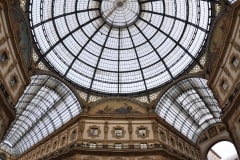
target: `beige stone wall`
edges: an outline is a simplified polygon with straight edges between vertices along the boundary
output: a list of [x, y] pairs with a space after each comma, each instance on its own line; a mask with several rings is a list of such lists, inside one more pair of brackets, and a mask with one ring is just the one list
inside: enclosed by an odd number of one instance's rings
[[230, 8], [230, 12], [227, 14], [228, 20], [224, 29], [225, 33], [227, 36], [220, 50], [217, 62], [213, 71], [210, 76], [209, 84], [213, 91], [222, 109], [222, 119], [226, 126], [228, 132], [232, 141], [235, 145], [237, 149], [239, 156], [240, 154], [240, 125], [239, 121], [240, 117], [240, 61], [240, 2], [238, 1]]
[[218, 53], [219, 55], [222, 54], [218, 61], [217, 65], [215, 67], [215, 71], [211, 76], [210, 81], [210, 85], [219, 102], [221, 107], [224, 108], [228, 104], [230, 96], [236, 91], [238, 83], [239, 83], [240, 79], [240, 31], [239, 33], [240, 27], [240, 13], [239, 9], [237, 8], [238, 11], [235, 13], [231, 13], [228, 18], [232, 18], [232, 20], [234, 23], [232, 27], [226, 26], [225, 31], [226, 33], [229, 32], [229, 36], [225, 41], [225, 45], [220, 46], [225, 48], [222, 51], [222, 53]]
[[6, 56], [6, 60], [1, 59], [0, 64], [0, 83], [4, 86], [4, 90], [8, 93], [9, 97], [7, 97], [9, 102], [15, 104], [16, 104], [18, 99], [22, 94], [26, 85], [28, 84], [29, 80], [30, 79], [23, 76], [26, 75], [23, 65], [18, 54], [18, 50], [15, 45], [15, 41], [13, 31], [11, 30], [10, 23], [8, 19], [8, 10], [5, 3], [0, 3], [0, 57], [4, 55]]
[[93, 104], [88, 111], [81, 114], [72, 121], [63, 126], [56, 132], [35, 146], [22, 156], [17, 158], [19, 160], [35, 160], [44, 158], [51, 159], [67, 159], [75, 159], [73, 155], [77, 152], [77, 159], [102, 159], [124, 159], [128, 160], [133, 159], [164, 159], [168, 160], [179, 159], [189, 159], [199, 160], [200, 154], [199, 149], [193, 143], [162, 120], [156, 114], [147, 113], [143, 106], [131, 101], [123, 99], [113, 100], [108, 100], [108, 99], [100, 103]]
[[122, 155], [124, 156], [98, 156], [82, 155], [75, 155], [77, 156], [69, 157], [68, 156], [67, 160], [179, 160], [179, 158], [175, 158], [171, 156], [167, 155], [160, 155], [144, 156], [133, 156], [129, 157]]
[[202, 159], [206, 159], [209, 150], [210, 150], [213, 145], [220, 141], [232, 141], [231, 137], [230, 137], [229, 133], [226, 129], [226, 128], [224, 124], [216, 124], [216, 125], [206, 129], [200, 136], [198, 142], [199, 148], [200, 146], [201, 155]]
[[2, 107], [3, 107], [0, 103], [0, 139], [2, 139], [3, 135], [5, 132], [7, 128], [7, 124], [8, 125], [10, 120], [6, 114], [5, 113]]
[[[113, 118], [105, 120], [102, 120], [98, 117], [86, 117], [88, 118], [83, 118], [76, 122], [72, 125], [55, 135], [54, 135], [46, 141], [42, 143], [26, 154], [22, 156], [19, 160], [36, 160], [45, 157], [58, 157], [64, 155], [73, 150], [79, 150], [82, 152], [89, 152], [89, 155], [86, 155], [87, 158], [91, 155], [95, 155], [95, 152], [103, 151], [106, 154], [123, 152], [123, 155], [134, 152], [139, 153], [145, 152], [162, 151], [178, 154], [184, 157], [190, 157], [193, 159], [199, 159], [199, 150], [194, 146], [183, 139], [173, 132], [157, 122], [155, 118], [142, 119], [137, 119], [137, 118], [129, 120], [126, 118]], [[115, 129], [122, 129], [122, 136], [116, 136], [115, 134]], [[134, 157], [128, 156], [124, 159], [141, 159], [141, 157]], [[97, 132], [91, 132], [91, 129], [97, 129]], [[153, 129], [155, 124], [157, 124], [157, 130]], [[102, 159], [106, 160], [106, 156], [102, 157], [97, 159]], [[160, 155], [153, 154], [155, 158]], [[114, 158], [110, 156], [107, 159]], [[161, 134], [164, 133], [165, 137]], [[140, 129], [144, 133], [140, 132]], [[80, 158], [84, 159], [83, 157]]]

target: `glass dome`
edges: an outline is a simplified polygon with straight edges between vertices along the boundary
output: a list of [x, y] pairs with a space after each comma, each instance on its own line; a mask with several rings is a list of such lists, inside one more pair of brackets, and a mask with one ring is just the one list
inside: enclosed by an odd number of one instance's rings
[[171, 81], [176, 78], [189, 68], [192, 63], [198, 63], [197, 59], [206, 40], [211, 20], [211, 3], [205, 0], [193, 0], [189, 1], [181, 0], [56, 0], [30, 0], [29, 5], [29, 17], [32, 34], [40, 55], [38, 62], [43, 60], [49, 64], [49, 66], [59, 73], [62, 77], [83, 88], [103, 93], [120, 94], [138, 93], [156, 88]]

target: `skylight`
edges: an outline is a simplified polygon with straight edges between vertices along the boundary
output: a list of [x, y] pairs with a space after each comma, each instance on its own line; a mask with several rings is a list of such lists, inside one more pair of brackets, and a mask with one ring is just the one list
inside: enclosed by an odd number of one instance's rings
[[207, 85], [207, 80], [199, 78], [189, 78], [179, 82], [173, 86], [162, 96], [157, 105], [155, 111], [158, 115], [188, 138], [194, 142], [196, 142], [201, 132], [209, 126], [219, 122], [221, 122], [220, 115], [220, 109], [216, 100], [213, 95], [213, 94]]
[[198, 63], [198, 57], [206, 40], [211, 21], [211, 3], [205, 0], [193, 0], [189, 1], [183, 0], [92, 0], [60, 0], [56, 1], [50, 0], [30, 0], [29, 7], [29, 19], [33, 37], [40, 54], [38, 62], [43, 60], [49, 64], [48, 66], [52, 68], [62, 76], [78, 86], [94, 91], [111, 94], [120, 94], [137, 93], [150, 90], [163, 85], [171, 81], [183, 73], [193, 63]]
[[81, 107], [76, 97], [68, 87], [58, 80], [52, 77], [45, 75], [36, 75], [31, 78], [31, 82], [20, 99], [18, 103], [15, 108], [17, 113], [16, 118], [12, 125], [8, 131], [0, 147], [6, 151], [15, 155], [19, 155], [49, 135], [62, 126], [71, 119], [77, 115], [82, 111]]

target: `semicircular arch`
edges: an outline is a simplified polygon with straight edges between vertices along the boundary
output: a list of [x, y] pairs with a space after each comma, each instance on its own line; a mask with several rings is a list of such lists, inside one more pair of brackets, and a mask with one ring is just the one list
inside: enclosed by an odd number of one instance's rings
[[202, 78], [187, 78], [177, 82], [164, 92], [158, 101], [155, 108], [155, 113], [179, 131], [184, 135], [194, 142], [196, 142], [200, 133], [206, 128], [211, 125], [216, 123], [221, 122], [220, 117], [220, 109], [217, 102], [207, 84], [207, 80]]
[[[82, 110], [82, 106], [79, 102], [76, 96], [66, 84], [60, 80], [52, 76], [41, 74], [31, 76], [31, 81], [25, 90], [18, 103], [15, 107], [16, 111], [16, 118], [6, 135], [1, 146], [7, 150], [12, 150], [12, 154], [17, 155], [21, 154], [34, 145], [62, 126], [70, 120], [79, 115]], [[4, 145], [4, 141], [9, 142]], [[21, 127], [21, 130], [17, 129]], [[7, 149], [6, 147], [11, 147]], [[24, 128], [22, 127], [24, 124]]]

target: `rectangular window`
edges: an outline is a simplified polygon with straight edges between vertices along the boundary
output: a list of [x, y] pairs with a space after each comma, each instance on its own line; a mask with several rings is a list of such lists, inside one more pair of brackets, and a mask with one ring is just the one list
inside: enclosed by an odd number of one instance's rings
[[147, 132], [146, 133], [146, 129], [139, 129], [139, 134], [144, 137], [145, 137]]
[[115, 145], [115, 149], [122, 149], [122, 144], [118, 143], [116, 144]]
[[98, 128], [91, 128], [90, 130], [90, 134], [93, 136], [97, 136], [98, 134]]
[[146, 149], [147, 148], [147, 144], [145, 143], [141, 143], [140, 146], [141, 149]]
[[96, 148], [96, 143], [89, 143], [89, 148]]
[[117, 137], [121, 137], [122, 135], [122, 129], [115, 129], [115, 136]]

